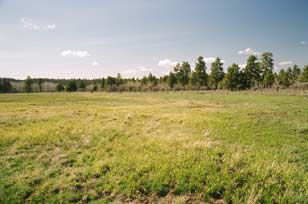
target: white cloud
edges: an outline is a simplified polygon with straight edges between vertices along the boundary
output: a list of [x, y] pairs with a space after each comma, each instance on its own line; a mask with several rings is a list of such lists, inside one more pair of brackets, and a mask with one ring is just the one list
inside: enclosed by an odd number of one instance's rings
[[161, 60], [158, 62], [158, 66], [161, 67], [166, 68], [170, 68], [176, 66], [176, 64], [179, 62], [168, 60], [170, 59], [164, 59], [166, 60]]
[[100, 63], [96, 61], [94, 61], [90, 64], [95, 67], [100, 65]]
[[238, 54], [241, 55], [259, 55], [260, 53], [255, 50], [251, 48], [246, 48], [246, 49], [238, 51]]
[[33, 23], [32, 19], [26, 18], [21, 18], [20, 21], [24, 28], [32, 30], [39, 30], [40, 28], [39, 26]]
[[[204, 58], [204, 62], [208, 64], [210, 64], [214, 62], [217, 58], [218, 57], [206, 57], [208, 58]], [[225, 60], [221, 60], [222, 63], [225, 63]]]
[[139, 66], [138, 69], [138, 71], [143, 72], [150, 72], [154, 70], [152, 68], [148, 68], [143, 66]]
[[300, 44], [302, 45], [306, 45], [306, 41], [301, 41]]
[[44, 26], [43, 29], [44, 30], [48, 31], [53, 30], [57, 27], [55, 24], [51, 24], [51, 25]]
[[125, 75], [137, 75], [142, 76], [146, 73], [149, 73], [153, 71], [153, 69], [152, 68], [148, 68], [144, 66], [139, 66], [135, 69], [128, 69], [122, 72]]
[[64, 50], [63, 52], [62, 50], [61, 56], [65, 57], [68, 56], [73, 56], [82, 58], [90, 56], [91, 55], [87, 52], [89, 51], [75, 50]]
[[278, 65], [289, 65], [293, 64], [293, 61], [283, 61], [278, 63], [280, 64]]
[[32, 19], [28, 18], [21, 18], [20, 21], [22, 25], [25, 29], [40, 31], [50, 31], [55, 29], [57, 25], [53, 24], [43, 26], [41, 26], [35, 23], [34, 22]]

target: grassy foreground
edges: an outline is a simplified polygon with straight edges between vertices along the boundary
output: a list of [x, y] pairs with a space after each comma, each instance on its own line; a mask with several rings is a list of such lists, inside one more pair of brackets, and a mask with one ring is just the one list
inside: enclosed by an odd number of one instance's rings
[[237, 93], [223, 92], [187, 93], [133, 93], [111, 94], [102, 93], [46, 94], [26, 94], [0, 95], [0, 203], [97, 203], [124, 202], [144, 203], [148, 202], [201, 203], [308, 203], [308, 100], [306, 96], [273, 95], [269, 94], [263, 95], [245, 92]]

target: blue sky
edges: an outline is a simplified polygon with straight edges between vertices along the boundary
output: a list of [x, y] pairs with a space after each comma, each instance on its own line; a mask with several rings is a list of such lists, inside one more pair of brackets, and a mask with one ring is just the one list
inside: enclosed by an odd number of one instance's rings
[[234, 62], [244, 66], [248, 54], [257, 54], [267, 51], [273, 52], [277, 69], [288, 67], [295, 63], [301, 66], [308, 64], [308, 0], [175, 0], [77, 0], [0, 0], [0, 77], [24, 78], [28, 75], [35, 77], [70, 78], [95, 78], [120, 73], [124, 76], [129, 77], [133, 76], [140, 77], [151, 72], [156, 75], [161, 75], [168, 72], [176, 62], [187, 61], [193, 64], [198, 56], [204, 56], [209, 67], [213, 58], [218, 56], [224, 60], [225, 68]]

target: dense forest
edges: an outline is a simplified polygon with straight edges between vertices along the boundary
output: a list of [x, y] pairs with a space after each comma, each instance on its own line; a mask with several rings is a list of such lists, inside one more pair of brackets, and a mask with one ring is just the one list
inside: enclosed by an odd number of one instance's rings
[[296, 65], [286, 69], [282, 69], [278, 72], [274, 72], [274, 61], [272, 53], [264, 52], [259, 59], [256, 55], [249, 56], [245, 67], [241, 68], [239, 65], [234, 63], [224, 71], [223, 62], [219, 57], [211, 64], [209, 72], [202, 56], [198, 57], [194, 68], [186, 61], [177, 64], [169, 74], [159, 77], [150, 74], [141, 78], [122, 78], [121, 73], [115, 77], [109, 76], [105, 78], [89, 80], [90, 79], [55, 79], [37, 78], [33, 79], [29, 76], [24, 80], [20, 80], [5, 78], [0, 78], [0, 93], [35, 92], [61, 92], [65, 91], [69, 92], [80, 91], [106, 91], [111, 92], [134, 91], [163, 91], [198, 90], [209, 90], [224, 89], [233, 91], [240, 90], [272, 88], [278, 89], [281, 88], [287, 88], [308, 89], [308, 74], [308, 64], [302, 68]]

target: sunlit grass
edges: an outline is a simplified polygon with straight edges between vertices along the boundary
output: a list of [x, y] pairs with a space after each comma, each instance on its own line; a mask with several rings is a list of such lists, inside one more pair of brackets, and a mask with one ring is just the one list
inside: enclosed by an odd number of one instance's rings
[[249, 93], [209, 92], [205, 93], [185, 92], [179, 93], [133, 93], [111, 94], [102, 93], [46, 94], [28, 94], [0, 95], [0, 203], [107, 203], [115, 200], [149, 202], [161, 200], [167, 202], [171, 200], [178, 203], [193, 202], [256, 203], [308, 203], [308, 122], [308, 102], [305, 96], [299, 96]]

